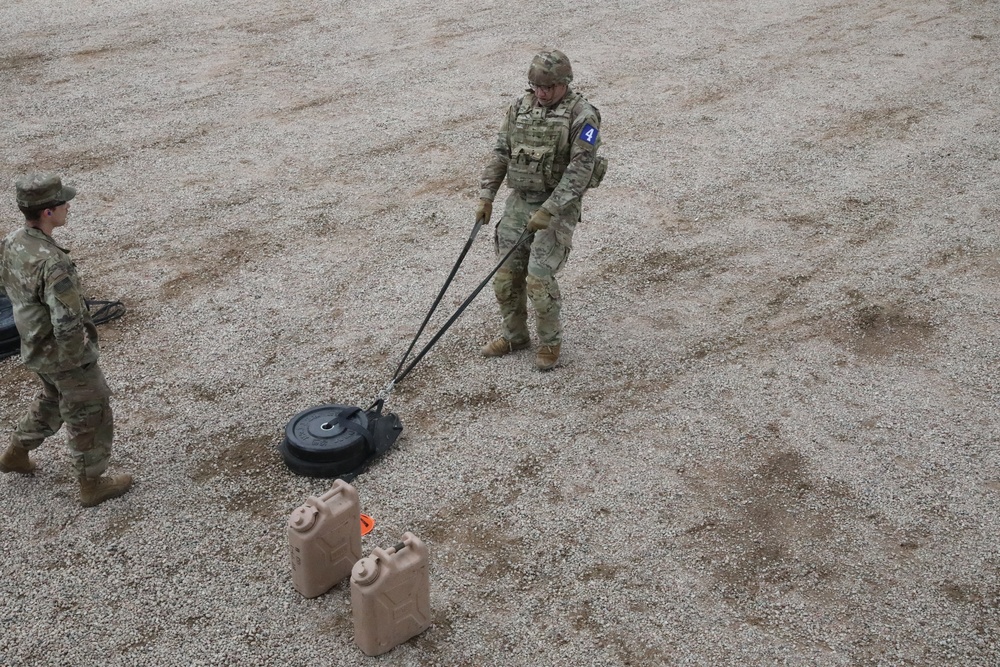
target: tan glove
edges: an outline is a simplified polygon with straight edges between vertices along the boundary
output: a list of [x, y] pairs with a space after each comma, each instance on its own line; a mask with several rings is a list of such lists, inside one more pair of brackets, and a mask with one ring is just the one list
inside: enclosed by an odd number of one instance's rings
[[476, 223], [484, 225], [488, 223], [491, 217], [492, 211], [492, 206], [493, 202], [487, 199], [480, 199], [479, 204], [476, 211], [476, 215], [475, 219]]
[[543, 208], [539, 208], [530, 219], [527, 226], [528, 232], [534, 232], [548, 228], [553, 215]]

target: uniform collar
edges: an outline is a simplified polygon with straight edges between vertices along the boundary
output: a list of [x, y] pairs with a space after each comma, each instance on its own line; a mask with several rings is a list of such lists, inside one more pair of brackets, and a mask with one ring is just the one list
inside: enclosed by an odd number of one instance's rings
[[65, 253], [69, 253], [69, 250], [61, 246], [51, 237], [35, 227], [26, 226], [25, 229], [26, 234], [43, 241], [50, 243], [60, 250]]

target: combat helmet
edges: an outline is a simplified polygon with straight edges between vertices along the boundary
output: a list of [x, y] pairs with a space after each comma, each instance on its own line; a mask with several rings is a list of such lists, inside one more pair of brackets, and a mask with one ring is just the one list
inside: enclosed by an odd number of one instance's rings
[[568, 57], [559, 50], [541, 52], [533, 58], [528, 73], [529, 84], [543, 86], [552, 86], [558, 84], [569, 84], [573, 78], [572, 68]]

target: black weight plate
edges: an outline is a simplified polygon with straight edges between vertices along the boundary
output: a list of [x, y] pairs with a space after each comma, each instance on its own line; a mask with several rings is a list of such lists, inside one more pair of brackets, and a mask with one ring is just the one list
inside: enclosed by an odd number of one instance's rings
[[[290, 420], [285, 429], [285, 438], [291, 451], [300, 457], [310, 460], [321, 461], [339, 460], [351, 457], [359, 446], [365, 449], [365, 438], [358, 430], [368, 431], [368, 414], [353, 406], [330, 404], [312, 408], [299, 413]], [[337, 423], [339, 419], [349, 421], [353, 428]]]
[[[331, 404], [312, 408], [299, 413], [289, 421], [285, 428], [285, 441], [289, 453], [295, 458], [310, 462], [325, 463], [363, 461], [370, 453], [366, 438], [368, 434], [369, 422], [367, 414], [354, 406]], [[350, 422], [353, 428], [337, 423], [338, 418]]]
[[[391, 447], [404, 427], [397, 415], [379, 410], [362, 411], [354, 406], [330, 404], [303, 411], [291, 419], [285, 427], [285, 437], [277, 448], [289, 469], [300, 475], [323, 478], [338, 477], [349, 482], [368, 467], [372, 461]], [[337, 423], [337, 419], [350, 421], [350, 427]]]

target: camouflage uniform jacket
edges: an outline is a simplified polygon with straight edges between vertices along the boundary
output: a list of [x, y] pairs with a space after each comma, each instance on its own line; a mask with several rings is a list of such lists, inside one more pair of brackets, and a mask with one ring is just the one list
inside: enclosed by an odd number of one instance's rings
[[99, 354], [98, 335], [87, 308], [75, 267], [66, 250], [57, 245], [53, 239], [38, 229], [26, 227], [10, 233], [0, 245], [0, 282], [11, 301], [15, 323], [21, 339], [21, 357], [26, 367], [38, 373], [51, 373], [73, 369], [97, 361]]
[[[599, 146], [600, 112], [581, 95], [569, 89], [563, 99], [551, 109], [537, 105], [533, 94], [529, 91], [510, 106], [501, 127], [491, 158], [480, 179], [480, 197], [492, 201], [505, 177], [513, 189], [537, 197], [536, 201], [544, 201], [542, 207], [554, 215], [571, 202], [582, 197], [587, 188], [592, 186], [597, 150]], [[539, 174], [534, 186], [523, 176], [532, 167]]]

